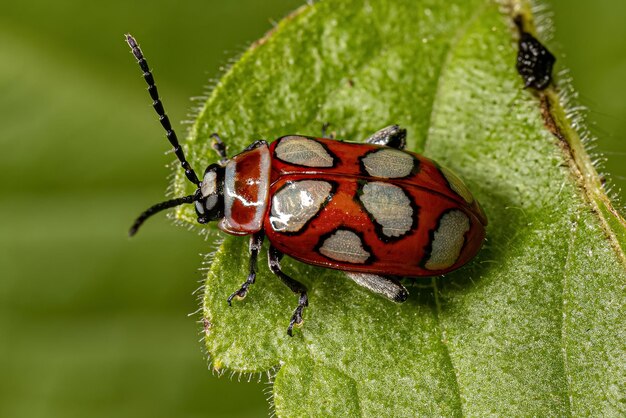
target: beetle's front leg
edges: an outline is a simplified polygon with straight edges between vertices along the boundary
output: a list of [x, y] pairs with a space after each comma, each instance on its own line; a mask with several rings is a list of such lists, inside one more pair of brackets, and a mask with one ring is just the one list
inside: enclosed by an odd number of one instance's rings
[[299, 294], [299, 303], [293, 314], [288, 327], [287, 332], [288, 336], [293, 336], [292, 330], [294, 326], [298, 326], [302, 324], [303, 320], [302, 315], [303, 309], [308, 306], [308, 299], [306, 287], [286, 274], [282, 272], [280, 265], [280, 261], [283, 255], [281, 252], [272, 246], [271, 245], [268, 254], [268, 263], [271, 271], [281, 279], [285, 285], [287, 285], [294, 293]]
[[249, 267], [249, 274], [247, 280], [241, 285], [240, 289], [230, 295], [227, 300], [230, 307], [233, 298], [241, 299], [245, 298], [249, 286], [255, 282], [256, 276], [257, 262], [258, 254], [261, 248], [264, 236], [262, 231], [254, 234], [250, 237], [249, 250], [250, 254]]
[[216, 152], [220, 158], [219, 165], [225, 166], [228, 161], [225, 144], [217, 133], [214, 133], [209, 136], [213, 139], [212, 143], [212, 147]]

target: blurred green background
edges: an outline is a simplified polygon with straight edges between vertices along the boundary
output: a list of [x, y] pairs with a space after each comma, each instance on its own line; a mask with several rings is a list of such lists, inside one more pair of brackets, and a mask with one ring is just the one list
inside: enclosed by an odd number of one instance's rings
[[[210, 80], [220, 76], [223, 67], [287, 13], [302, 4], [302, 0], [149, 2], [114, 1], [93, 3], [64, 0], [52, 2], [39, 1], [5, 2], [0, 11], [0, 354], [0, 417], [158, 417], [267, 416], [266, 385], [219, 379], [207, 370], [196, 317], [187, 316], [198, 308], [197, 296], [192, 295], [203, 276], [198, 270], [209, 244], [195, 234], [174, 227], [162, 215], [132, 241], [125, 234], [134, 216], [149, 205], [163, 199], [171, 156], [163, 153], [169, 148], [151, 107], [137, 66], [124, 42], [123, 34], [130, 31], [139, 39], [153, 69], [172, 121], [190, 120], [191, 97], [203, 95]], [[551, 0], [557, 36], [548, 43], [559, 56], [559, 67], [570, 67], [581, 104], [588, 106], [589, 129], [598, 138], [595, 150], [607, 156], [604, 172], [616, 187], [626, 187], [626, 99], [626, 3], [615, 1]], [[177, 124], [179, 135], [184, 136], [185, 126]]]

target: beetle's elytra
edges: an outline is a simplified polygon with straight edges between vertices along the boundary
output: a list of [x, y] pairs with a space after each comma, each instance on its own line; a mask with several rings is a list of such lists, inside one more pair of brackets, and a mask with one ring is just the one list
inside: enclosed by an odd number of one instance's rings
[[131, 228], [130, 235], [134, 235], [145, 220], [159, 211], [186, 203], [195, 205], [199, 224], [217, 220], [220, 230], [233, 235], [250, 235], [250, 265], [248, 279], [227, 300], [245, 297], [256, 276], [256, 262], [264, 237], [270, 241], [268, 256], [269, 267], [299, 298], [299, 303], [292, 316], [287, 332], [291, 336], [293, 327], [302, 323], [302, 310], [308, 305], [307, 288], [281, 270], [280, 261], [284, 253], [304, 263], [343, 271], [358, 284], [393, 301], [403, 302], [409, 294], [398, 279], [403, 277], [435, 276], [455, 270], [473, 258], [482, 246], [487, 219], [479, 204], [459, 178], [449, 170], [420, 155], [404, 150], [406, 131], [395, 125], [382, 129], [362, 143], [339, 142], [333, 139], [292, 135], [284, 136], [271, 143], [257, 141], [230, 159], [226, 158], [225, 147], [218, 135], [214, 135], [214, 147], [221, 158], [220, 163], [209, 165], [201, 181], [188, 163], [165, 113], [147, 63], [134, 38], [126, 34], [126, 39], [142, 70], [156, 111], [187, 177], [197, 188], [193, 194], [156, 204], [140, 215]]

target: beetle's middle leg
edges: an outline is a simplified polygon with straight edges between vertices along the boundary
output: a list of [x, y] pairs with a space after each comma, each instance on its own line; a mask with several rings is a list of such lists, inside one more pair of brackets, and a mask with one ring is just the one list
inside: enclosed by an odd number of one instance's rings
[[247, 280], [241, 285], [240, 289], [230, 295], [227, 300], [230, 307], [233, 298], [241, 299], [245, 298], [250, 285], [254, 284], [256, 277], [257, 262], [258, 254], [262, 246], [263, 239], [264, 235], [262, 231], [254, 234], [250, 237], [249, 250], [250, 254], [249, 269], [249, 274]]
[[406, 129], [401, 128], [397, 125], [392, 125], [378, 131], [368, 138], [367, 138], [365, 142], [371, 144], [387, 146], [401, 150], [405, 149], [406, 145]]
[[283, 272], [282, 272], [280, 264], [283, 254], [273, 246], [270, 246], [268, 253], [268, 261], [270, 270], [282, 280], [284, 284], [288, 286], [294, 293], [299, 294], [299, 303], [293, 314], [288, 327], [287, 332], [288, 336], [293, 336], [292, 330], [294, 326], [298, 326], [302, 324], [303, 320], [302, 315], [303, 309], [308, 306], [308, 299], [306, 287]]

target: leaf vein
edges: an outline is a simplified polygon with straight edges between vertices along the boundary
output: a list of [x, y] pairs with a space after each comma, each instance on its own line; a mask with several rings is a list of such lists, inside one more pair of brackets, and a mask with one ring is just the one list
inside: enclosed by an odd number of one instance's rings
[[568, 330], [567, 324], [568, 318], [567, 316], [569, 283], [569, 274], [568, 274], [573, 253], [574, 244], [576, 239], [576, 235], [579, 227], [578, 224], [577, 219], [573, 219], [574, 223], [571, 233], [571, 236], [568, 245], [568, 249], [563, 270], [562, 295], [562, 312], [561, 335], [561, 349], [566, 388], [566, 392], [568, 400], [568, 405], [569, 415], [572, 416], [573, 406], [573, 396], [571, 390], [571, 377], [569, 370], [567, 347], [566, 339]]
[[441, 307], [439, 297], [439, 293], [437, 285], [436, 278], [432, 278], [432, 285], [436, 310], [436, 313], [435, 317], [438, 324], [438, 328], [440, 332], [440, 340], [444, 354], [449, 362], [454, 376], [454, 384], [457, 400], [458, 398], [460, 416], [464, 416], [463, 409], [463, 405], [460, 390], [458, 371], [453, 362], [447, 344], [447, 335], [445, 327], [441, 320], [440, 321]]
[[[451, 40], [439, 70], [439, 76], [436, 78], [437, 84], [431, 105], [431, 112], [429, 120], [429, 131], [424, 144], [424, 148], [431, 134], [430, 127], [432, 127], [438, 101], [443, 86], [442, 79], [452, 57], [453, 53], [460, 42], [464, 37], [472, 23], [487, 9], [488, 1], [483, 6], [478, 8], [467, 22], [459, 28]], [[450, 364], [454, 377], [454, 385], [459, 404], [459, 409], [460, 416], [464, 416], [460, 385], [459, 382], [459, 373], [454, 363], [449, 349], [447, 343], [447, 336], [446, 329], [441, 319], [441, 308], [436, 278], [432, 278], [432, 285], [436, 309], [436, 313], [435, 317], [440, 331], [440, 340], [445, 355]]]

